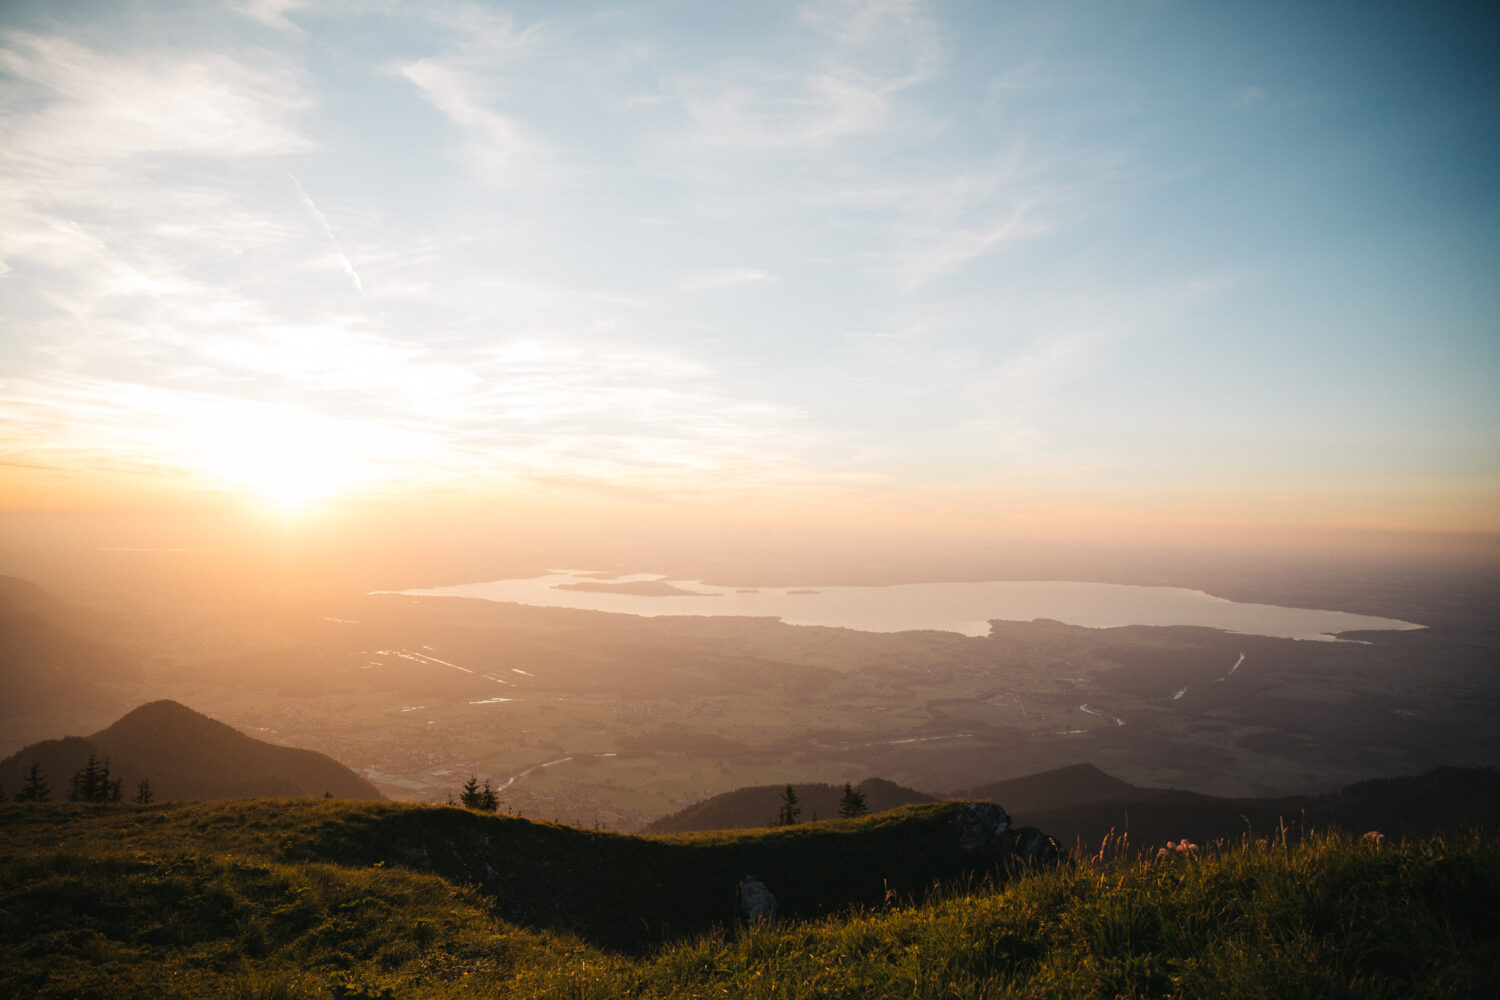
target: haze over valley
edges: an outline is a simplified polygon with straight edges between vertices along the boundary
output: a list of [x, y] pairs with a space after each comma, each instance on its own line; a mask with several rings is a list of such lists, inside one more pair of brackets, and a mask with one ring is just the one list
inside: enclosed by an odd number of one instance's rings
[[[1496, 632], [1492, 616], [1413, 628], [1393, 619], [1363, 618], [1383, 628], [1312, 638], [1280, 638], [1192, 625], [1085, 627], [1055, 620], [991, 621], [982, 637], [935, 629], [887, 632], [789, 624], [767, 617], [663, 614], [655, 617], [467, 598], [372, 592], [292, 573], [277, 579], [230, 567], [220, 553], [97, 553], [88, 563], [113, 566], [135, 585], [112, 592], [103, 573], [71, 584], [98, 603], [86, 609], [14, 580], [5, 588], [7, 623], [26, 621], [29, 632], [10, 630], [9, 684], [27, 695], [4, 708], [2, 756], [36, 740], [97, 730], [136, 704], [168, 697], [269, 742], [319, 751], [351, 767], [391, 799], [448, 802], [471, 774], [490, 780], [504, 812], [630, 831], [706, 798], [741, 787], [791, 782], [856, 783], [877, 776], [936, 796], [1085, 761], [1134, 784], [1240, 797], [1319, 793], [1370, 778], [1414, 774], [1442, 765], [1496, 766], [1500, 735], [1500, 681], [1495, 678]], [[1460, 608], [1480, 577], [1450, 598]], [[563, 601], [598, 592], [561, 590]]]

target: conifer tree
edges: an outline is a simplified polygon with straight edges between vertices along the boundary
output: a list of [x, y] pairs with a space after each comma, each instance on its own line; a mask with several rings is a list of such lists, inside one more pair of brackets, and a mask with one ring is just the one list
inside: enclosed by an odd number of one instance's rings
[[467, 808], [475, 809], [481, 807], [482, 795], [477, 777], [473, 774], [463, 786], [460, 795], [460, 804]]
[[153, 796], [150, 784], [149, 778], [142, 778], [138, 783], [136, 796], [134, 801], [139, 804], [147, 804], [151, 803]]
[[40, 770], [39, 763], [33, 762], [20, 792], [16, 793], [15, 799], [19, 802], [39, 802], [46, 801], [50, 795], [50, 786], [42, 775]]
[[119, 801], [121, 796], [121, 780], [110, 778], [110, 769], [108, 757], [101, 762], [95, 751], [91, 750], [85, 766], [75, 773], [70, 780], [69, 801], [102, 802]]
[[788, 784], [783, 793], [781, 805], [778, 814], [776, 825], [793, 825], [797, 823], [801, 812], [798, 802], [798, 798], [792, 785]]
[[486, 779], [480, 793], [477, 808], [487, 812], [495, 812], [498, 808], [498, 800], [497, 795], [491, 786], [490, 781]]
[[103, 780], [100, 763], [95, 752], [91, 750], [83, 768], [73, 774], [70, 780], [69, 801], [98, 802], [104, 799]]
[[864, 794], [853, 788], [850, 783], [845, 783], [839, 807], [839, 814], [841, 818], [853, 818], [864, 815], [868, 811]]

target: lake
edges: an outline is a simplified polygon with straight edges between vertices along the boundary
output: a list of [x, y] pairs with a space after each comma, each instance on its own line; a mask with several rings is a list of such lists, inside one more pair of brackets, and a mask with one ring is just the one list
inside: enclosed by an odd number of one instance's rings
[[446, 596], [646, 616], [687, 615], [774, 617], [793, 625], [840, 627], [875, 632], [938, 630], [985, 637], [992, 619], [1023, 621], [1046, 618], [1086, 627], [1190, 625], [1258, 635], [1313, 640], [1333, 640], [1339, 632], [1363, 630], [1403, 630], [1423, 627], [1409, 622], [1350, 613], [1232, 602], [1198, 591], [1180, 588], [1058, 581], [1002, 581], [902, 584], [882, 586], [758, 587], [724, 587], [645, 574], [618, 575], [586, 570], [554, 570], [543, 576], [401, 591], [410, 596]]

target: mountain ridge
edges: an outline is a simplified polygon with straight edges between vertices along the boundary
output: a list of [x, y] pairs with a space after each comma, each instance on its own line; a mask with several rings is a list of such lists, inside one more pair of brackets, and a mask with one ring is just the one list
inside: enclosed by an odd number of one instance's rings
[[[771, 824], [777, 816], [786, 784], [743, 787], [715, 795], [651, 822], [641, 830], [648, 834], [664, 834], [763, 827]], [[868, 813], [877, 813], [902, 806], [938, 802], [938, 798], [884, 779], [871, 777], [851, 787], [865, 796], [865, 805]], [[797, 796], [802, 820], [837, 818], [843, 786], [824, 783], [794, 783], [790, 784]]]
[[[1394, 836], [1428, 834], [1442, 829], [1500, 829], [1500, 772], [1490, 768], [1440, 767], [1419, 774], [1357, 782], [1325, 795], [1248, 798], [1217, 797], [1191, 791], [1134, 785], [1085, 762], [957, 790], [945, 797], [933, 796], [873, 777], [856, 787], [880, 790], [866, 795], [871, 813], [914, 802], [937, 802], [940, 798], [993, 801], [1006, 810], [1015, 824], [1043, 829], [1065, 848], [1095, 849], [1105, 837], [1125, 836], [1141, 849], [1185, 838], [1201, 843], [1278, 834], [1284, 826], [1295, 836], [1305, 829], [1340, 828], [1357, 834], [1372, 828]], [[644, 834], [741, 829], [771, 824], [786, 785], [748, 786], [723, 793], [647, 824]], [[805, 820], [836, 817], [839, 786], [793, 783]]]

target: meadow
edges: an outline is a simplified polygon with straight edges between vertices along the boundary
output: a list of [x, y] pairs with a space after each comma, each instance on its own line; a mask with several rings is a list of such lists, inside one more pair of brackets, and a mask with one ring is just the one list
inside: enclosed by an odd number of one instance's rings
[[[442, 807], [296, 799], [153, 806], [6, 805], [0, 818], [0, 993], [41, 998], [228, 997], [262, 1000], [301, 998], [614, 997], [1468, 997], [1494, 995], [1500, 983], [1500, 850], [1492, 839], [1461, 835], [1391, 843], [1334, 832], [1292, 841], [1276, 834], [1155, 855], [1116, 842], [1050, 867], [936, 880], [925, 887], [835, 906], [819, 917], [783, 919], [771, 927], [738, 928], [730, 918], [693, 932], [665, 933], [647, 946], [610, 946], [608, 930], [636, 922], [655, 882], [724, 852], [759, 851], [763, 865], [801, 857], [820, 836], [861, 857], [871, 879], [886, 867], [907, 877], [926, 852], [916, 840], [964, 804], [949, 803], [797, 828], [654, 838], [602, 833]], [[592, 923], [565, 911], [569, 893], [548, 894], [579, 870], [592, 871]], [[483, 839], [490, 872], [470, 867], [467, 878], [444, 864]]]

